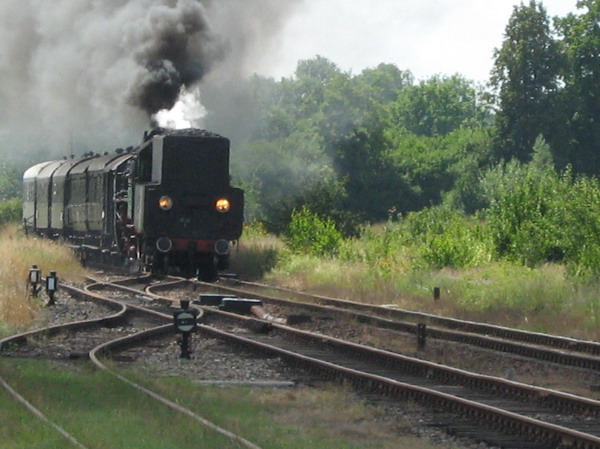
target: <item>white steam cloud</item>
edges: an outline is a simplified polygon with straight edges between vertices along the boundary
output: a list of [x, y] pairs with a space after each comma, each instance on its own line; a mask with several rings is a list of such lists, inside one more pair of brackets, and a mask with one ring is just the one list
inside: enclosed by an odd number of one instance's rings
[[164, 109], [155, 114], [154, 118], [158, 126], [165, 128], [178, 129], [183, 129], [193, 127], [200, 127], [203, 119], [208, 113], [200, 101], [200, 90], [195, 87], [192, 91], [182, 90], [176, 103], [170, 110]]
[[304, 0], [1, 0], [0, 9], [0, 152], [4, 155], [31, 150], [60, 155], [70, 152], [101, 151], [138, 142], [157, 112], [167, 109], [180, 116], [174, 118], [163, 111], [154, 118], [180, 127], [179, 122], [197, 126], [205, 112], [199, 102], [200, 95], [197, 86], [210, 72], [212, 81], [246, 73], [259, 56], [278, 42], [276, 32], [293, 7]]

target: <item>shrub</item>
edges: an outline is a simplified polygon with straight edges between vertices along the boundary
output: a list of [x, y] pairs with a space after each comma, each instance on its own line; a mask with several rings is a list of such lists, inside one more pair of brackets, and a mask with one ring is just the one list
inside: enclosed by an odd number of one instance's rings
[[491, 261], [493, 251], [491, 239], [484, 224], [475, 219], [467, 217], [444, 206], [438, 206], [411, 213], [397, 221], [390, 220], [384, 225], [365, 228], [360, 238], [345, 243], [341, 249], [340, 256], [345, 260], [365, 262], [377, 278], [386, 278], [413, 270], [428, 269], [439, 269], [445, 267], [459, 268], [470, 267]]
[[565, 251], [565, 243], [562, 238], [561, 221], [560, 215], [562, 210], [557, 203], [565, 201], [564, 185], [556, 174], [548, 174], [540, 177], [527, 175], [515, 184], [511, 190], [504, 191], [488, 210], [488, 220], [496, 248], [499, 255], [514, 260], [518, 260], [530, 266], [547, 261], [559, 261], [563, 259]]
[[574, 179], [568, 170], [563, 176], [548, 172], [541, 174], [530, 173], [497, 198], [487, 212], [487, 217], [495, 247], [499, 256], [518, 261], [530, 266], [551, 262], [560, 262], [568, 265], [572, 273], [580, 275], [587, 275], [600, 272], [600, 213], [597, 208], [600, 203], [600, 185], [597, 179], [581, 178]]
[[415, 265], [425, 268], [439, 269], [445, 267], [459, 268], [470, 267], [490, 261], [492, 253], [491, 241], [485, 226], [474, 219], [465, 216], [444, 206], [440, 206], [409, 214], [404, 221], [404, 226], [407, 233], [407, 240], [416, 245], [416, 256]]
[[16, 198], [0, 203], [0, 226], [13, 222], [20, 222], [22, 215], [22, 202], [19, 198]]
[[333, 220], [329, 218], [322, 218], [313, 212], [304, 205], [300, 210], [295, 210], [292, 214], [291, 221], [288, 231], [288, 242], [292, 251], [320, 256], [327, 255], [336, 255], [343, 240], [342, 234], [337, 229]]

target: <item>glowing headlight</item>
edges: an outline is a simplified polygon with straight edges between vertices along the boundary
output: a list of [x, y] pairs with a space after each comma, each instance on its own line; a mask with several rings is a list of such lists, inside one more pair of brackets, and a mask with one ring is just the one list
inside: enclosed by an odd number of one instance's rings
[[169, 210], [171, 209], [173, 205], [173, 201], [171, 197], [165, 195], [161, 197], [160, 198], [158, 202], [159, 207], [164, 210]]
[[231, 206], [229, 200], [224, 198], [223, 198], [216, 200], [215, 207], [218, 212], [224, 213], [229, 211]]

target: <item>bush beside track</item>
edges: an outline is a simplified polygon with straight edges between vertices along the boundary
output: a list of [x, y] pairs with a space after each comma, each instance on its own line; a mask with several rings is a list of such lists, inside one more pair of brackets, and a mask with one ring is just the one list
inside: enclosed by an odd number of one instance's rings
[[[577, 274], [576, 265], [557, 261], [527, 265], [514, 258], [499, 255], [494, 250], [491, 221], [475, 220], [440, 207], [412, 214], [404, 218], [391, 220], [384, 224], [365, 228], [359, 237], [342, 239], [338, 243], [335, 251], [323, 255], [320, 242], [314, 252], [310, 245], [311, 236], [328, 234], [329, 224], [318, 230], [319, 220], [312, 218], [312, 227], [303, 226], [311, 212], [305, 209], [297, 216], [305, 221], [289, 229], [300, 234], [288, 237], [296, 244], [288, 245], [286, 240], [263, 232], [260, 227], [250, 227], [241, 240], [233, 269], [243, 278], [253, 280], [263, 277], [269, 282], [334, 297], [341, 297], [373, 304], [394, 304], [403, 308], [563, 335], [586, 339], [599, 339], [600, 302], [596, 294], [600, 283], [595, 275], [583, 268]], [[570, 246], [584, 245], [587, 230], [580, 230], [578, 235], [572, 234]], [[547, 214], [559, 216], [559, 200], [551, 200], [555, 204]], [[571, 211], [582, 210], [584, 199], [571, 203]], [[440, 287], [441, 300], [433, 301], [433, 287]], [[585, 224], [590, 227], [596, 222], [591, 209]], [[549, 245], [531, 235], [531, 245]], [[583, 186], [578, 188], [600, 194], [600, 189]], [[589, 255], [596, 242], [590, 241], [587, 245]], [[568, 236], [568, 230], [564, 230], [561, 235]], [[562, 226], [555, 220], [553, 226]], [[334, 236], [328, 241], [337, 241]]]

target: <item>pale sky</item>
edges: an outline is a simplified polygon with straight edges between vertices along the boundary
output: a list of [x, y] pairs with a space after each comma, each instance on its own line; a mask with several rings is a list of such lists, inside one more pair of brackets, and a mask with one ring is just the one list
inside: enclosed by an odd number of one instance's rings
[[[410, 70], [417, 79], [424, 79], [436, 74], [450, 75], [458, 72], [471, 80], [483, 82], [487, 81], [493, 64], [493, 50], [501, 45], [505, 28], [515, 5], [521, 4], [516, 0], [307, 0], [287, 22], [283, 29], [280, 53], [271, 55], [261, 61], [265, 66], [254, 68], [258, 73], [277, 78], [293, 74], [298, 59], [309, 59], [318, 54], [331, 60], [343, 70], [357, 74], [366, 67], [374, 67], [381, 63], [393, 63], [403, 70]], [[576, 0], [542, 0], [550, 17], [558, 16], [563, 17], [570, 12], [576, 12]]]

